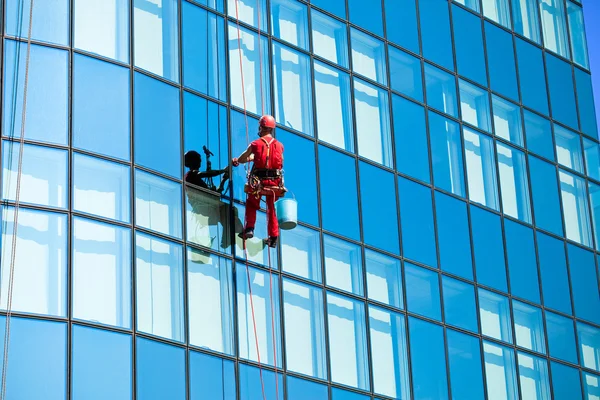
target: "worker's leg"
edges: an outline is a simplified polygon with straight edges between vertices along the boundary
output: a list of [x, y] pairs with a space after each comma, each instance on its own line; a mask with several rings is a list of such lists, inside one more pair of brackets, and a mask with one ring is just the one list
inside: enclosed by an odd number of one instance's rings
[[248, 195], [247, 197], [245, 213], [245, 229], [253, 228], [255, 227], [256, 217], [257, 210], [260, 208], [260, 198], [261, 197], [257, 198], [253, 195]]
[[276, 200], [276, 196], [274, 194], [270, 194], [266, 196], [267, 209], [268, 227], [268, 236], [272, 238], [273, 237], [279, 237], [279, 229], [278, 222], [275, 210], [274, 204]]

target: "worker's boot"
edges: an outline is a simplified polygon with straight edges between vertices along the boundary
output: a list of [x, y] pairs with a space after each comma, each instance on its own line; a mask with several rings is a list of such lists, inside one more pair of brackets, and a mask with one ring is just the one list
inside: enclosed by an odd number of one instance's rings
[[245, 228], [243, 232], [241, 232], [238, 236], [244, 240], [246, 240], [250, 239], [254, 237], [254, 228], [247, 227], [249, 228]]
[[275, 248], [277, 247], [278, 236], [272, 236], [267, 239], [265, 239], [265, 243], [268, 247]]

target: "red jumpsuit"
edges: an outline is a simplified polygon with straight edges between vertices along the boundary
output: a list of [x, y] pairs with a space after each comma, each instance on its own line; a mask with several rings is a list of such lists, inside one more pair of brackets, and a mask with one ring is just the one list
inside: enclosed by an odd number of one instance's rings
[[[254, 161], [253, 170], [258, 169], [282, 169], [283, 165], [283, 152], [284, 148], [282, 144], [269, 135], [268, 135], [253, 141], [250, 145], [252, 154], [254, 155]], [[279, 237], [279, 227], [274, 205], [279, 196], [275, 195], [266, 195], [268, 227], [268, 233], [269, 237]], [[254, 228], [256, 220], [256, 213], [260, 206], [260, 198], [250, 194], [247, 197], [245, 214], [246, 228]], [[279, 186], [281, 182], [281, 178], [275, 178], [273, 179], [266, 179], [262, 181], [263, 186]]]

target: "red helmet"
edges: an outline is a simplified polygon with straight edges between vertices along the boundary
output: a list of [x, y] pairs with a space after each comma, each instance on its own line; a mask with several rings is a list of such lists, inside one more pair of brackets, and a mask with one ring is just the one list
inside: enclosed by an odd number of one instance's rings
[[260, 118], [259, 122], [259, 126], [265, 128], [269, 128], [274, 129], [276, 126], [276, 122], [274, 118], [270, 115], [264, 115]]

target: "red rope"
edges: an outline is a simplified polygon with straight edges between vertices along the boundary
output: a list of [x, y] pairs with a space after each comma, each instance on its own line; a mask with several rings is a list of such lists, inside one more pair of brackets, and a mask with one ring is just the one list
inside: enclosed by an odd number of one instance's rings
[[[278, 370], [277, 363], [277, 342], [275, 328], [274, 304], [273, 295], [273, 284], [272, 275], [271, 256], [271, 252], [268, 246], [268, 255], [269, 277], [270, 292], [271, 310], [271, 322], [273, 342], [274, 362], [275, 375], [276, 395], [276, 399], [279, 400]], [[267, 227], [270, 221], [269, 212], [267, 212]], [[271, 189], [273, 200], [275, 202], [275, 192]]]

